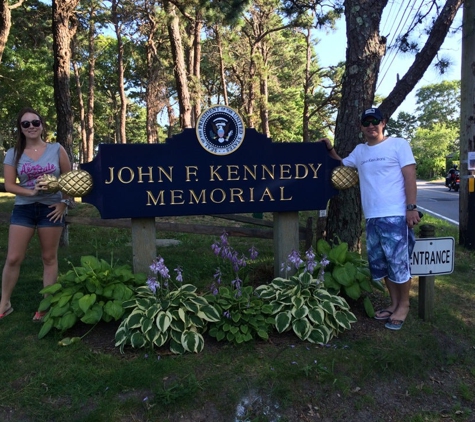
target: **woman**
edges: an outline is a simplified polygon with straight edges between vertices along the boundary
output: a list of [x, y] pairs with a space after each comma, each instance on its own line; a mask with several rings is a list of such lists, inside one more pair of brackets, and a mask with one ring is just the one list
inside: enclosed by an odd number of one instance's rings
[[[36, 228], [40, 242], [43, 265], [43, 281], [44, 287], [55, 283], [57, 279], [58, 269], [57, 253], [60, 239], [64, 225], [64, 215], [71, 200], [67, 198], [62, 199], [61, 193], [51, 193], [46, 191], [45, 183], [40, 180], [44, 174], [51, 174], [58, 177], [62, 174], [71, 170], [69, 158], [64, 148], [58, 143], [48, 143], [44, 141], [45, 130], [43, 118], [33, 108], [25, 108], [19, 114], [17, 120], [17, 142], [14, 148], [8, 149], [4, 162], [5, 190], [16, 195], [10, 222], [7, 256], [2, 275], [2, 291], [0, 303], [0, 320], [13, 312], [10, 298], [19, 277], [21, 263], [24, 259], [28, 245], [33, 236]], [[33, 321], [41, 321], [45, 313], [36, 312]]]

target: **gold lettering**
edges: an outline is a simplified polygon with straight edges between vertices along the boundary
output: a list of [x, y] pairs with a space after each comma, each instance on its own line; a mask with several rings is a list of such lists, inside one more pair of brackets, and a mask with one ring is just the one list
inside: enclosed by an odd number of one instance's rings
[[154, 197], [152, 192], [148, 191], [147, 192], [147, 206], [156, 205], [157, 205], [160, 200], [159, 206], [160, 205], [165, 205], [164, 198], [164, 192], [162, 189], [162, 192], [161, 190], [156, 198]]
[[291, 165], [289, 164], [281, 164], [280, 167], [280, 179], [291, 179], [290, 171]]
[[[135, 176], [134, 171], [129, 167], [124, 167], [120, 169], [118, 173], [118, 179], [119, 179], [121, 183], [127, 184], [132, 182], [134, 180]], [[130, 171], [129, 172], [129, 180], [124, 180], [124, 177], [123, 179], [122, 174], [124, 170]]]
[[114, 178], [114, 167], [109, 167], [110, 173], [110, 180], [106, 181], [105, 180], [105, 184], [111, 184], [113, 182]]
[[254, 187], [250, 187], [249, 190], [250, 195], [250, 199], [249, 202], [254, 202]]
[[274, 179], [275, 164], [272, 164], [271, 166], [272, 168], [272, 172], [266, 165], [262, 165], [262, 176], [261, 180], [266, 180], [265, 173], [267, 173], [271, 179]]
[[197, 166], [185, 166], [186, 170], [186, 180], [187, 182], [191, 181], [190, 175], [191, 176], [195, 176], [195, 181], [199, 181], [198, 180], [197, 174], [198, 168]]
[[268, 196], [271, 202], [275, 200], [272, 195], [272, 194], [269, 189], [270, 188], [266, 188], [259, 201], [262, 202], [264, 201], [264, 197], [267, 196]]
[[205, 204], [207, 203], [205, 193], [206, 195], [206, 191], [204, 188], [197, 197], [196, 193], [192, 190], [189, 190], [190, 194], [190, 199], [189, 204], [193, 204], [193, 200], [194, 200], [196, 204], [202, 203]]
[[[303, 179], [307, 177], [308, 175], [308, 170], [306, 165], [302, 164], [295, 164], [295, 179]], [[303, 176], [299, 174], [299, 169], [303, 167], [304, 168], [304, 172]]]
[[148, 184], [149, 183], [153, 183], [153, 178], [152, 167], [150, 166], [148, 167], [148, 171], [149, 172], [145, 173], [142, 171], [142, 167], [138, 167], [137, 169], [139, 174], [139, 179], [138, 183], [143, 183], [143, 181], [142, 179], [144, 175], [149, 176]]
[[314, 165], [312, 164], [314, 163], [309, 163], [309, 167], [311, 168], [314, 173], [313, 179], [318, 178], [318, 175], [317, 174], [319, 169], [322, 165], [322, 163], [319, 163], [317, 168], [315, 169]]
[[210, 166], [210, 181], [214, 181], [214, 176], [216, 176], [217, 180], [221, 181], [224, 179], [216, 172], [223, 166], [219, 165], [215, 170], [214, 167], [215, 166]]
[[243, 190], [240, 188], [231, 188], [230, 191], [230, 201], [228, 201], [232, 203], [235, 202], [235, 197], [241, 201], [239, 202], [245, 202], [244, 198], [243, 197]]
[[289, 197], [291, 198], [287, 198], [283, 197], [285, 196], [284, 194], [285, 186], [280, 186], [280, 201], [289, 201], [293, 199], [293, 196]]
[[227, 180], [230, 181], [235, 181], [240, 180], [240, 178], [238, 174], [239, 166], [237, 165], [229, 165], [227, 166], [228, 172], [228, 176]]
[[167, 178], [170, 182], [174, 181], [172, 179], [173, 166], [169, 166], [169, 174], [160, 166], [158, 167], [159, 173], [159, 182], [163, 182], [162, 177], [162, 172]]
[[170, 193], [171, 197], [171, 201], [170, 204], [173, 205], [179, 205], [184, 204], [183, 195], [183, 191], [181, 190], [171, 190]]
[[[224, 190], [222, 189], [213, 189], [210, 194], [210, 198], [213, 203], [220, 203], [224, 202], [226, 198], [226, 194]], [[219, 201], [215, 199], [215, 192], [217, 192], [221, 193], [222, 198]]]
[[244, 173], [243, 180], [248, 180], [246, 173], [249, 173], [250, 177], [254, 180], [257, 180], [257, 165], [253, 165], [254, 169], [252, 170], [246, 165], [243, 166], [244, 170]]

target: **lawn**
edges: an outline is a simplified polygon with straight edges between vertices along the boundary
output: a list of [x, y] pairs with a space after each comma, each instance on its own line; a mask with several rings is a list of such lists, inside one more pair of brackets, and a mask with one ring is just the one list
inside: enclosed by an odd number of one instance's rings
[[[205, 349], [199, 354], [172, 355], [167, 347], [156, 349], [126, 349], [123, 355], [114, 345], [114, 335], [119, 322], [101, 323], [92, 328], [81, 323], [64, 333], [52, 331], [42, 339], [37, 339], [41, 324], [34, 324], [31, 319], [41, 299], [41, 260], [36, 237], [30, 245], [12, 301], [13, 313], [0, 322], [0, 371], [2, 378], [0, 389], [0, 421], [152, 421], [156, 422], [241, 421], [265, 422], [270, 421], [471, 421], [475, 420], [475, 292], [473, 288], [475, 253], [456, 246], [455, 273], [436, 277], [433, 321], [423, 321], [418, 316], [418, 278], [414, 278], [411, 294], [411, 312], [402, 330], [395, 332], [385, 329], [383, 322], [366, 317], [361, 301], [349, 302], [358, 320], [351, 328], [327, 344], [313, 344], [301, 341], [291, 333], [271, 333], [269, 341], [257, 340], [237, 346], [218, 341], [205, 334]], [[65, 273], [85, 255], [94, 255], [116, 265], [132, 264], [131, 234], [128, 229], [70, 225], [70, 245], [60, 249], [60, 272]], [[217, 237], [178, 233], [157, 233], [157, 237], [179, 240], [179, 244], [159, 249], [169, 269], [182, 266], [185, 282], [196, 285], [201, 292], [208, 292], [218, 263], [210, 247]], [[252, 244], [259, 250], [259, 258], [246, 269], [251, 285], [271, 282], [273, 270], [272, 240], [229, 238], [234, 247], [245, 254]], [[435, 225], [437, 236], [459, 237], [457, 228], [426, 215], [423, 222]], [[369, 295], [375, 307], [387, 305], [389, 298], [378, 290]], [[8, 225], [0, 222], [0, 249], [6, 254]], [[12, 206], [11, 195], [0, 194], [0, 212], [8, 213]], [[96, 210], [82, 203], [72, 214], [95, 217]], [[68, 335], [82, 337], [81, 341], [65, 347], [57, 344]], [[212, 223], [210, 217], [194, 217], [202, 224]]]

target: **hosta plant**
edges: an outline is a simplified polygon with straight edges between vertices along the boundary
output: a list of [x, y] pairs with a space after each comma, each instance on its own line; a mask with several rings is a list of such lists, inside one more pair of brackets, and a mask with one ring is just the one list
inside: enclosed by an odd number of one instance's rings
[[274, 324], [274, 319], [272, 316], [272, 307], [256, 295], [252, 286], [241, 287], [239, 290], [232, 288], [221, 286], [216, 295], [208, 295], [207, 298], [215, 307], [221, 316], [220, 320], [212, 323], [208, 334], [220, 341], [224, 340], [236, 344], [244, 343], [256, 338], [267, 340], [269, 336], [269, 332]]
[[[288, 259], [298, 268], [297, 273], [288, 278], [280, 277], [274, 279], [270, 284], [257, 287], [256, 292], [262, 300], [271, 305], [273, 314], [275, 318], [275, 328], [280, 333], [291, 330], [302, 340], [317, 343], [325, 344], [341, 332], [351, 328], [351, 324], [356, 322], [356, 317], [350, 310], [348, 303], [342, 297], [328, 292], [323, 284], [324, 270], [329, 261], [323, 260], [318, 263], [314, 261], [315, 256], [311, 248], [307, 253], [307, 264], [302, 261], [298, 253], [294, 251]], [[318, 271], [318, 277], [313, 276], [314, 271]]]
[[[224, 340], [236, 344], [244, 343], [256, 338], [267, 339], [275, 319], [271, 315], [271, 307], [263, 302], [255, 293], [252, 286], [245, 286], [248, 277], [241, 274], [249, 262], [256, 259], [258, 254], [253, 247], [249, 250], [249, 257], [239, 253], [229, 244], [227, 232], [223, 232], [219, 241], [213, 243], [212, 248], [221, 265], [217, 268], [211, 288], [211, 294], [206, 297], [216, 308], [221, 316], [220, 320], [212, 323], [208, 334], [220, 341]], [[232, 279], [229, 286], [223, 286], [223, 281], [228, 276]]]
[[[320, 239], [317, 243], [317, 251], [320, 256], [328, 260], [328, 264], [325, 269], [324, 280], [324, 284], [328, 291], [335, 294], [343, 293], [348, 297], [354, 300], [359, 300], [365, 293], [371, 293], [374, 287], [383, 292], [385, 291], [381, 282], [373, 280], [370, 273], [368, 262], [362, 259], [360, 254], [348, 250], [348, 244], [342, 241], [338, 244], [330, 245], [327, 241]], [[368, 296], [364, 296], [364, 305], [366, 312], [370, 317], [374, 316], [374, 308]]]
[[38, 335], [41, 339], [53, 328], [64, 331], [72, 327], [79, 321], [93, 325], [101, 321], [109, 322], [113, 320], [120, 320], [124, 313], [123, 302], [132, 297], [134, 288], [145, 283], [146, 279], [146, 274], [134, 274], [128, 266], [117, 266], [92, 256], [83, 256], [80, 260], [80, 266], [72, 265], [72, 269], [58, 277], [58, 282], [41, 290], [40, 293], [45, 295], [39, 306], [39, 311], [47, 312], [43, 319], [43, 324]]
[[126, 345], [138, 348], [169, 345], [171, 352], [177, 354], [182, 354], [186, 352], [201, 352], [204, 347], [204, 339], [202, 335], [206, 330], [208, 322], [217, 322], [220, 318], [218, 311], [203, 297], [197, 294], [195, 286], [189, 284], [179, 285], [183, 281], [181, 268], [175, 269], [177, 275], [174, 283], [171, 277], [162, 257], [158, 257], [150, 267], [154, 275], [148, 279], [147, 286], [138, 287], [133, 298], [123, 304], [128, 313], [121, 323], [115, 335], [116, 345], [123, 354]]

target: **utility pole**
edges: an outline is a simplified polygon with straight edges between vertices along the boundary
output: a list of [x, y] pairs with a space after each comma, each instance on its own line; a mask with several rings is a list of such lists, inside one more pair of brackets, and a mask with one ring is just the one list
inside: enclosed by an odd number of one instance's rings
[[459, 244], [469, 249], [475, 249], [475, 169], [469, 170], [469, 168], [475, 167], [475, 163], [469, 163], [468, 160], [469, 153], [475, 154], [475, 38], [475, 0], [465, 0], [463, 7], [462, 51], [461, 70], [461, 116], [460, 139], [460, 163], [461, 179], [459, 221]]

